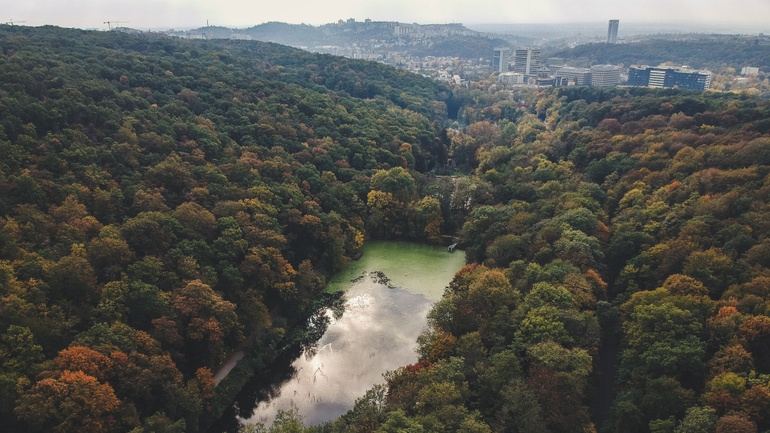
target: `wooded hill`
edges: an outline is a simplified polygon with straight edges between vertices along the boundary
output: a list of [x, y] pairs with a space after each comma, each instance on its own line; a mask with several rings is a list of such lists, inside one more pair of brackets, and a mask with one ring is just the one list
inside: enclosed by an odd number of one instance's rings
[[185, 36], [192, 35], [204, 37], [208, 39], [226, 39], [247, 36], [260, 41], [272, 42], [314, 50], [326, 50], [330, 46], [361, 49], [371, 53], [387, 54], [395, 51], [404, 56], [445, 56], [475, 59], [482, 57], [491, 57], [495, 47], [511, 45], [511, 41], [505, 40], [501, 34], [499, 38], [493, 38], [473, 31], [460, 24], [441, 24], [423, 25], [399, 24], [403, 26], [412, 27], [415, 32], [437, 33], [444, 32], [448, 34], [427, 36], [405, 35], [398, 36], [393, 32], [397, 22], [358, 22], [331, 23], [319, 26], [278, 22], [270, 22], [247, 28], [237, 29], [216, 26], [204, 27], [187, 31], [173, 31], [172, 35]]
[[[429, 315], [429, 328], [418, 341], [419, 362], [390, 373], [340, 419], [306, 430], [293, 413], [284, 413], [268, 431], [277, 432], [629, 432], [633, 433], [754, 432], [770, 430], [770, 106], [770, 101], [733, 94], [674, 90], [565, 88], [526, 94], [527, 108], [503, 93], [491, 94], [472, 89], [452, 93], [436, 83], [380, 65], [312, 54], [269, 44], [231, 41], [211, 42], [45, 28], [0, 27], [0, 415], [9, 431], [196, 432], [222, 410], [232, 383], [214, 387], [211, 371], [248, 336], [253, 336], [255, 365], [266, 365], [288, 346], [313, 343], [306, 320], [321, 310], [322, 274], [337, 270], [366, 237], [436, 241], [441, 234], [458, 233], [470, 260]], [[436, 178], [428, 170], [441, 166], [448, 154], [469, 176]], [[468, 127], [444, 130], [448, 106]]]
[[753, 38], [737, 36], [705, 37], [701, 40], [677, 40], [655, 39], [639, 42], [623, 44], [613, 44], [599, 43], [580, 45], [576, 47], [555, 52], [552, 56], [570, 59], [585, 59], [589, 65], [598, 64], [624, 64], [625, 66], [645, 64], [655, 66], [668, 61], [678, 65], [687, 65], [693, 68], [709, 69], [716, 72], [728, 67], [734, 68], [738, 72], [745, 66], [759, 67], [763, 71], [770, 71], [770, 44]]
[[234, 41], [196, 42], [154, 35], [0, 26], [0, 415], [4, 431], [81, 431], [85, 432], [198, 431], [231, 402], [232, 382], [214, 388], [212, 373], [243, 340], [253, 337], [251, 353], [260, 365], [268, 364], [282, 349], [312, 340], [305, 323], [318, 311], [323, 275], [338, 270], [370, 231], [366, 200], [399, 205], [399, 237], [426, 241], [437, 238], [442, 221], [437, 200], [418, 197], [414, 180], [447, 158], [440, 134], [451, 92], [432, 81], [382, 65], [313, 54], [273, 44]]

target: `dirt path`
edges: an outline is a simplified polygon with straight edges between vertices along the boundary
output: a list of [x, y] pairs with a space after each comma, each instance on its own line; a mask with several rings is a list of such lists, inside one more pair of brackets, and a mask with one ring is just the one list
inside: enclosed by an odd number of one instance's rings
[[220, 367], [216, 373], [213, 377], [214, 380], [217, 385], [222, 381], [237, 364], [245, 355], [244, 349], [239, 349], [229, 356]]
[[[222, 364], [217, 370], [213, 377], [214, 381], [218, 385], [221, 381], [225, 379], [230, 372], [245, 355], [247, 350], [252, 347], [256, 339], [256, 334], [250, 336], [243, 341], [239, 346]], [[270, 313], [270, 320], [273, 324], [280, 313], [279, 308], [275, 307]], [[257, 334], [263, 334], [265, 330], [261, 330]]]

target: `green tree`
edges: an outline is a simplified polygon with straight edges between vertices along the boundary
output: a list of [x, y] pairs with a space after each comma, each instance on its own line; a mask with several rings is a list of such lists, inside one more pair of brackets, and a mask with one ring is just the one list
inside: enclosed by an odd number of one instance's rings
[[69, 255], [62, 258], [50, 269], [48, 277], [51, 287], [54, 291], [54, 296], [58, 297], [62, 296], [72, 301], [79, 303], [91, 303], [96, 301], [99, 296], [99, 289], [94, 271], [91, 265], [86, 258], [86, 252], [82, 244], [74, 244]]
[[676, 433], [707, 433], [713, 431], [717, 418], [714, 409], [707, 407], [703, 407], [693, 406], [687, 410], [684, 417], [674, 431]]
[[420, 433], [424, 432], [423, 427], [416, 420], [406, 417], [402, 410], [396, 410], [389, 413], [387, 419], [384, 424], [377, 429], [377, 433]]
[[395, 199], [404, 203], [410, 202], [414, 193], [414, 180], [407, 170], [400, 167], [396, 167], [391, 169], [377, 171], [371, 178], [371, 189], [392, 194]]

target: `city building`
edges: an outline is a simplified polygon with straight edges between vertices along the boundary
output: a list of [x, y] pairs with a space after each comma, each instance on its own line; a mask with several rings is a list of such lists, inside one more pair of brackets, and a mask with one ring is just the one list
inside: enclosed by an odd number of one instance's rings
[[566, 67], [561, 67], [556, 72], [556, 80], [559, 85], [564, 85], [587, 86], [591, 85], [591, 70], [586, 68]]
[[493, 70], [502, 73], [508, 71], [508, 67], [511, 49], [510, 48], [504, 47], [494, 48], [494, 53], [493, 57], [492, 66]]
[[556, 79], [554, 77], [551, 77], [547, 78], [537, 78], [534, 83], [538, 86], [542, 86], [544, 87], [548, 86], [553, 87], [557, 87], [556, 83]]
[[513, 72], [506, 72], [498, 75], [498, 81], [506, 85], [521, 85], [527, 83], [526, 77], [524, 74]]
[[610, 44], [616, 44], [617, 42], [617, 37], [619, 24], [619, 20], [609, 20], [608, 32], [607, 43]]
[[758, 75], [759, 73], [759, 68], [757, 67], [743, 67], [741, 71], [741, 75], [746, 76]]
[[591, 85], [595, 87], [612, 87], [617, 86], [620, 82], [621, 68], [613, 65], [595, 65], [590, 68], [591, 76]]
[[713, 75], [708, 71], [698, 71], [679, 67], [665, 66], [652, 67], [644, 65], [645, 66], [631, 66], [629, 70], [628, 85], [658, 88], [676, 88], [698, 90], [704, 91], [709, 89]]
[[543, 79], [551, 78], [552, 74], [551, 68], [541, 65], [533, 74], [537, 76], [537, 78], [545, 78]]
[[[657, 69], [651, 85], [651, 68], [647, 66], [631, 66], [629, 70], [628, 86], [653, 87], [663, 87], [663, 83], [665, 80], [665, 70]], [[663, 78], [661, 81], [660, 74], [663, 73]]]
[[394, 28], [394, 35], [399, 36], [411, 35], [417, 32], [415, 30], [414, 26], [397, 24]]
[[539, 69], [541, 52], [540, 48], [532, 47], [527, 47], [515, 50], [514, 65], [514, 72], [529, 75], [534, 74]]

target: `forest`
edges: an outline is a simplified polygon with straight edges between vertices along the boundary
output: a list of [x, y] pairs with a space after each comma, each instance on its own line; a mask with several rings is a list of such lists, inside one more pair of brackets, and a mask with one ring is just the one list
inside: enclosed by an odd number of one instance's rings
[[[345, 416], [320, 426], [305, 427], [295, 412], [282, 413], [272, 426], [246, 425], [243, 432], [509, 432], [750, 433], [770, 430], [770, 101], [739, 94], [674, 90], [570, 88], [535, 91], [524, 105], [501, 93], [452, 89], [384, 65], [309, 53], [273, 44], [239, 41], [187, 41], [155, 35], [0, 26], [0, 417], [7, 432], [203, 432], [231, 402], [243, 375], [256, 374], [287, 351], [312, 343], [327, 305], [322, 284], [367, 239], [406, 239], [436, 244], [442, 235], [457, 235], [468, 260], [429, 315], [429, 326], [416, 343], [420, 361], [387, 373]], [[213, 376], [224, 359], [239, 347], [249, 347], [251, 371], [239, 371], [217, 384]], [[453, 163], [461, 175], [439, 177]]]
[[509, 100], [492, 98], [463, 108], [463, 116], [472, 120], [467, 128], [450, 132], [450, 154], [458, 163], [474, 169], [476, 186], [459, 233], [470, 263], [460, 272], [429, 315], [429, 328], [418, 340], [419, 362], [386, 374], [386, 385], [373, 387], [350, 412], [333, 422], [302, 430], [295, 413], [287, 412], [268, 432], [548, 432], [715, 433], [768, 431], [770, 424], [770, 356], [768, 200], [770, 192], [770, 102], [728, 94], [623, 89], [567, 88], [542, 92], [533, 107], [511, 113]]
[[380, 65], [312, 54], [272, 44], [244, 42], [186, 42], [163, 36], [4, 26], [0, 28], [0, 352], [0, 415], [4, 431], [106, 432], [201, 431], [223, 409], [237, 384], [226, 381], [215, 387], [213, 373], [232, 350], [247, 342], [257, 362], [267, 364], [287, 348], [311, 339], [305, 325], [320, 309], [324, 277], [343, 266], [349, 253], [360, 247], [367, 233], [382, 229], [367, 208], [399, 206], [399, 236], [419, 240], [436, 239], [441, 212], [435, 199], [418, 200], [412, 190], [423, 172], [447, 159], [438, 126], [443, 125], [451, 92], [431, 81]]

